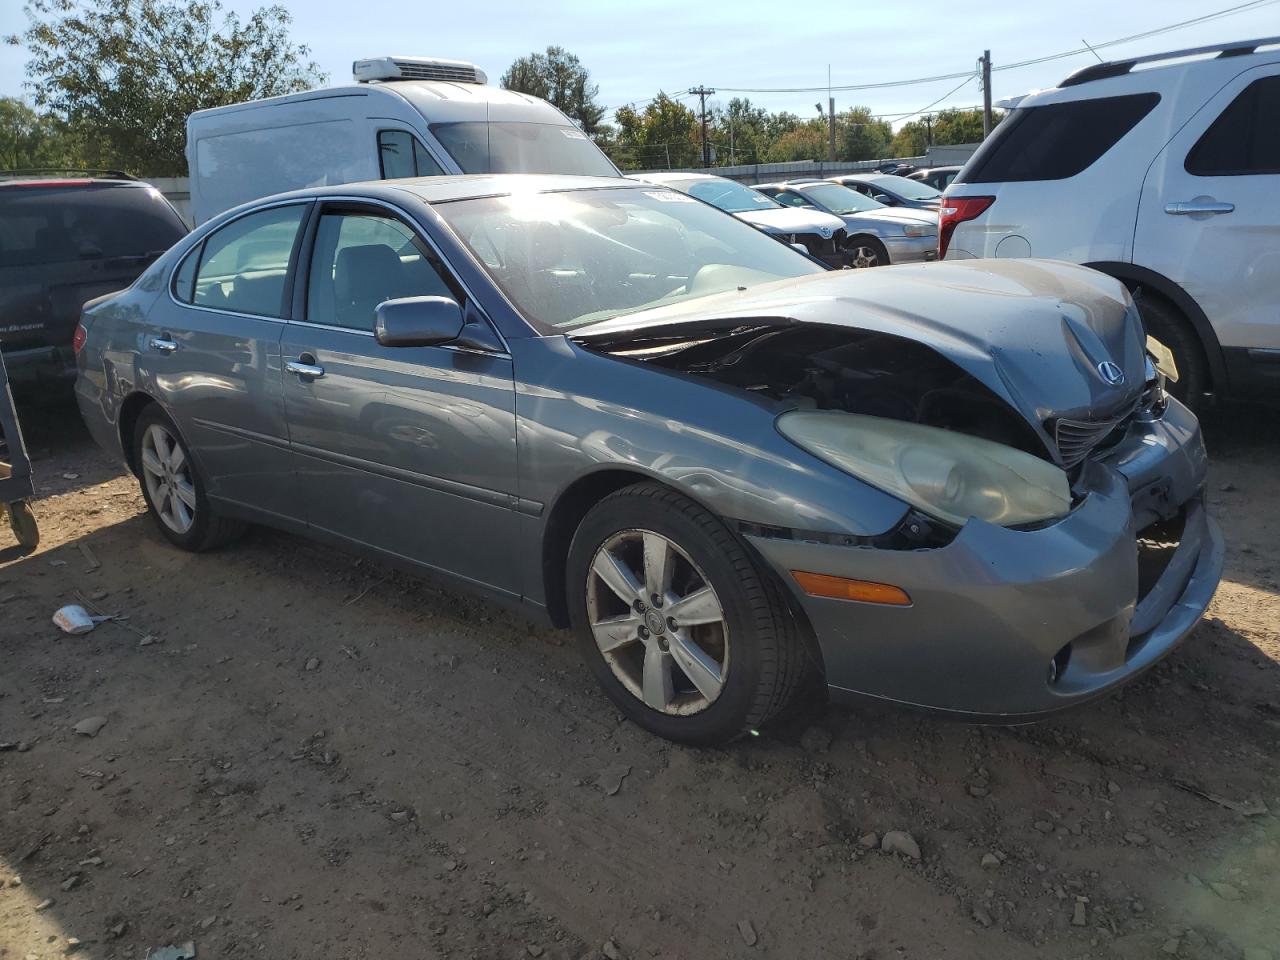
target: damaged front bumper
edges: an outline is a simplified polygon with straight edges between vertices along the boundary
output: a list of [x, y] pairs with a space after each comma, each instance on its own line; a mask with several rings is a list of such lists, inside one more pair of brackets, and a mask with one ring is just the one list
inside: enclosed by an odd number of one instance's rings
[[[1207, 463], [1197, 421], [1185, 408], [1173, 401], [1160, 419], [1133, 422], [1125, 439], [1102, 460], [1087, 462], [1078, 485], [1085, 495], [1064, 519], [1036, 530], [1014, 530], [971, 519], [945, 547], [902, 550], [820, 543], [749, 534], [749, 541], [789, 585], [816, 633], [833, 695], [863, 695], [978, 719], [1016, 721], [1055, 711], [1088, 700], [1135, 677], [1165, 655], [1193, 629], [1209, 603], [1221, 577], [1224, 550], [1221, 533], [1204, 508], [1202, 493]], [[812, 597], [797, 589], [791, 570], [894, 584], [909, 594], [911, 606], [889, 606]]]

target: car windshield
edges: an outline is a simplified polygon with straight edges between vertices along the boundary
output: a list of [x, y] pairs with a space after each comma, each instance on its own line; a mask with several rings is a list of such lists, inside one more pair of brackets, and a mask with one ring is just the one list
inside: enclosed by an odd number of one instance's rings
[[524, 122], [496, 122], [471, 121], [431, 125], [431, 131], [466, 174], [543, 173], [616, 177], [617, 171], [605, 156], [581, 130], [573, 126]]
[[736, 213], [757, 210], [778, 208], [780, 204], [755, 190], [731, 180], [717, 178], [716, 179], [685, 181], [680, 183], [680, 189], [729, 213]]
[[809, 197], [831, 212], [840, 215], [881, 210], [886, 207], [877, 201], [839, 184], [831, 183], [804, 185], [802, 192], [804, 196]]
[[903, 177], [891, 176], [869, 178], [867, 182], [874, 188], [883, 190], [911, 200], [934, 200], [939, 198], [940, 194], [938, 190], [926, 184]]
[[751, 226], [670, 189], [637, 187], [520, 194], [439, 203], [434, 207], [523, 315], [541, 332], [549, 333], [651, 308], [783, 279], [822, 273], [825, 268]]

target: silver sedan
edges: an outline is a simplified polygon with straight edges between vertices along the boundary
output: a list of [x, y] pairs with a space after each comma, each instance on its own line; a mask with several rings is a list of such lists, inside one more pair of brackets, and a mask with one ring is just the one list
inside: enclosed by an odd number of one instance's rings
[[831, 271], [745, 223], [676, 191], [619, 179], [479, 176], [441, 177], [309, 189], [256, 202], [207, 222], [156, 261], [131, 288], [88, 305], [76, 334], [78, 405], [95, 439], [129, 464], [161, 535], [179, 549], [202, 551], [230, 543], [249, 521], [343, 545], [521, 606], [532, 615], [574, 629], [589, 669], [627, 717], [658, 735], [693, 743], [721, 742], [759, 727], [815, 683], [839, 697], [866, 696], [973, 717], [1026, 718], [1084, 701], [1136, 676], [1187, 636], [1211, 598], [1222, 568], [1222, 540], [1201, 502], [1206, 463], [1196, 418], [1164, 392], [1164, 375], [1147, 352], [1137, 308], [1118, 282], [1080, 266], [1029, 260], [965, 261], [878, 271]]

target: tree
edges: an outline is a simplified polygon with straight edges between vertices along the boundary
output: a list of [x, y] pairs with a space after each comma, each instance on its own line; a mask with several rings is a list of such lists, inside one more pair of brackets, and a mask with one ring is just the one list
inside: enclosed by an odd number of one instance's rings
[[929, 137], [928, 126], [924, 120], [906, 122], [897, 132], [890, 144], [890, 154], [894, 157], [917, 157], [925, 154], [929, 144]]
[[515, 60], [501, 78], [500, 83], [502, 87], [539, 97], [550, 102], [573, 120], [589, 135], [597, 135], [606, 111], [597, 101], [598, 85], [590, 82], [590, 74], [577, 57], [560, 46], [547, 46], [545, 53], [533, 53]]
[[858, 106], [837, 115], [837, 141], [839, 159], [853, 161], [882, 159], [888, 155], [893, 134], [891, 125], [884, 121], [875, 119], [868, 107]]
[[[981, 109], [960, 110], [950, 109], [938, 112], [934, 118], [934, 130], [933, 143], [941, 145], [980, 143], [983, 138], [983, 118]], [[993, 128], [1003, 117], [1003, 112], [993, 111]]]
[[618, 128], [615, 151], [611, 156], [620, 167], [631, 169], [690, 167], [700, 162], [699, 119], [693, 110], [660, 91], [640, 112], [630, 105], [619, 108], [614, 115]]
[[765, 158], [766, 162], [791, 162], [803, 160], [824, 160], [828, 153], [828, 136], [826, 123], [819, 121], [808, 121], [795, 127], [779, 136], [769, 147]]
[[18, 98], [0, 97], [0, 169], [67, 168], [82, 167], [81, 147], [73, 132], [57, 118], [39, 114], [28, 104]]
[[72, 127], [84, 140], [86, 162], [146, 175], [185, 175], [185, 120], [193, 111], [307, 89], [325, 81], [306, 46], [291, 44], [287, 33], [292, 18], [282, 6], [264, 6], [243, 20], [234, 13], [224, 13], [220, 0], [30, 0], [25, 9], [29, 25], [22, 34], [6, 38], [9, 43], [25, 45], [30, 55], [26, 70], [35, 103]]

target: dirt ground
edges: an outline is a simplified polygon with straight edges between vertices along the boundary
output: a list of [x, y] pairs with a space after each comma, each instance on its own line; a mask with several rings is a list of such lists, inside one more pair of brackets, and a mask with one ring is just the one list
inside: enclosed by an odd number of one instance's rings
[[[1177, 653], [1124, 691], [1048, 722], [1016, 728], [976, 727], [880, 707], [817, 708], [809, 718], [719, 751], [676, 748], [624, 723], [593, 684], [566, 635], [331, 549], [261, 529], [217, 554], [190, 556], [169, 547], [145, 515], [135, 481], [90, 443], [73, 410], [57, 405], [24, 408], [40, 491], [41, 549], [25, 557], [0, 533], [0, 958], [143, 958], [157, 947], [194, 941], [199, 958], [713, 958], [1143, 958], [1173, 956], [1262, 960], [1280, 952], [1280, 418], [1267, 410], [1235, 409], [1208, 417], [1213, 510], [1229, 536], [1226, 576], [1208, 617]], [[78, 597], [127, 619], [72, 638], [50, 623], [53, 611]], [[919, 861], [879, 850], [872, 835], [907, 830], [923, 852]], [[107, 720], [92, 738], [71, 729], [91, 716]]]

